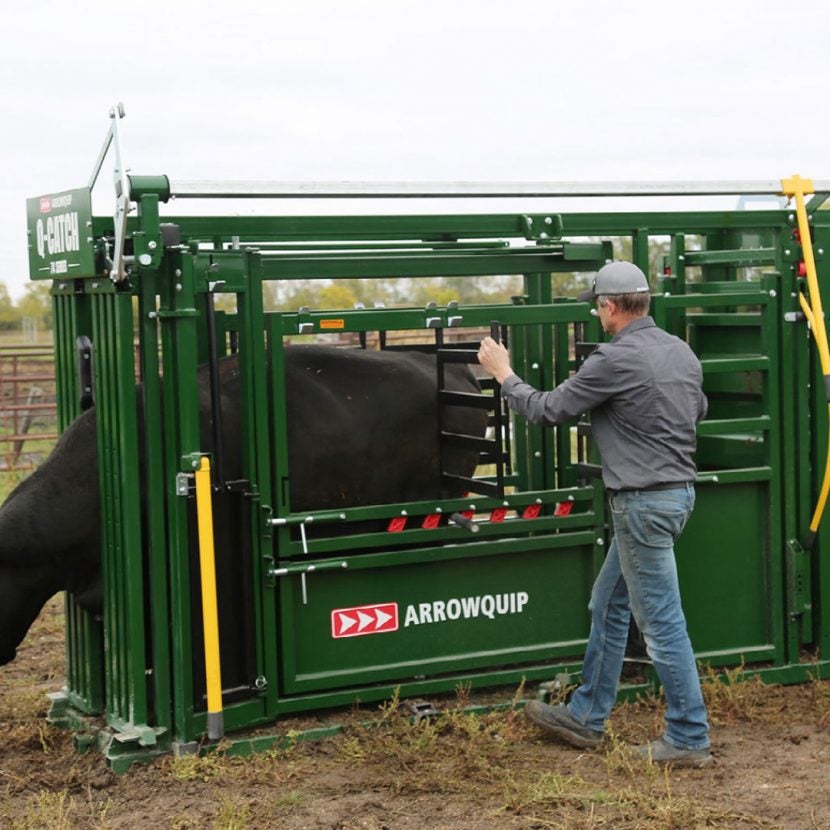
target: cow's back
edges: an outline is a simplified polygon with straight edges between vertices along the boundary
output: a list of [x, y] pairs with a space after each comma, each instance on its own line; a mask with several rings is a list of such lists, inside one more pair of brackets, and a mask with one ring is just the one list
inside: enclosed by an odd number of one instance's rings
[[[435, 356], [418, 352], [374, 351], [317, 346], [296, 346], [285, 349], [291, 506], [293, 510], [320, 509], [435, 498], [441, 495], [438, 413], [438, 393]], [[448, 406], [445, 410], [446, 429], [483, 435], [486, 418], [482, 411]], [[445, 369], [447, 387], [461, 391], [478, 391], [477, 382], [466, 367], [450, 364]], [[443, 459], [448, 472], [471, 476], [478, 456], [475, 452], [455, 450]]]

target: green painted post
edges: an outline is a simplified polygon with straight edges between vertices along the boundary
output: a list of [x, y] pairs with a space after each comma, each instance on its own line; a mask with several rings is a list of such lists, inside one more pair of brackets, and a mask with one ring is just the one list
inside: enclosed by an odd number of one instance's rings
[[168, 520], [167, 549], [170, 572], [172, 638], [173, 739], [185, 743], [196, 738], [194, 720], [193, 639], [191, 635], [192, 615], [190, 569], [190, 535], [188, 498], [177, 491], [179, 480], [187, 486], [188, 479], [179, 476], [192, 476], [198, 464], [197, 456], [200, 451], [197, 381], [196, 276], [197, 252], [187, 251], [172, 254], [168, 274], [175, 278], [162, 281], [158, 317], [161, 329], [165, 434], [165, 487]]
[[[142, 269], [138, 288], [139, 300], [138, 304], [140, 347], [140, 361], [143, 393], [141, 400], [145, 440], [143, 450], [145, 454], [146, 505], [147, 519], [146, 554], [148, 558], [148, 584], [151, 638], [153, 705], [156, 726], [167, 731], [168, 737], [172, 724], [172, 695], [170, 669], [170, 613], [166, 599], [169, 595], [170, 585], [168, 578], [165, 529], [165, 474], [163, 445], [161, 441], [147, 439], [162, 434], [163, 428], [159, 354], [159, 328], [156, 303], [160, 273], [150, 269]], [[174, 277], [165, 270], [163, 278], [169, 281]]]

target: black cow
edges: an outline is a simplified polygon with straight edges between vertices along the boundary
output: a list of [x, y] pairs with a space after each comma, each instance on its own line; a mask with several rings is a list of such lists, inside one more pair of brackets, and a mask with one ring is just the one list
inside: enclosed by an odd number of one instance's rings
[[[287, 425], [292, 509], [302, 511], [436, 498], [441, 492], [438, 441], [439, 434], [435, 356], [414, 352], [375, 352], [318, 346], [297, 346], [286, 348]], [[0, 509], [0, 665], [9, 662], [45, 602], [59, 590], [72, 590], [82, 607], [100, 614], [100, 523], [95, 412], [93, 407], [68, 426], [45, 463], [15, 489]], [[228, 480], [241, 478], [238, 360], [233, 357], [219, 361], [225, 472]], [[483, 436], [487, 414], [470, 408], [447, 407], [443, 415], [446, 430]], [[199, 371], [201, 438], [203, 448], [212, 449], [209, 374], [204, 366]], [[460, 391], [478, 391], [478, 384], [466, 366], [446, 365], [445, 387]], [[446, 471], [471, 476], [477, 461], [477, 451], [455, 450], [445, 453]]]

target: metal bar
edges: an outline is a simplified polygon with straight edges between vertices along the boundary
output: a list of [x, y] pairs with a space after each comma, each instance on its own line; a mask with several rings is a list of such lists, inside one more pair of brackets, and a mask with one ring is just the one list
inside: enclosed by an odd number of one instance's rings
[[772, 248], [755, 248], [757, 249], [733, 250], [695, 251], [688, 250], [684, 253], [686, 266], [710, 264], [729, 264], [737, 266], [748, 266], [775, 263], [776, 249]]
[[494, 406], [494, 397], [476, 393], [441, 391], [439, 395], [439, 399], [442, 404], [471, 407], [479, 409], [492, 410]]
[[0, 443], [8, 443], [41, 440], [56, 440], [58, 437], [58, 433], [19, 433], [17, 434], [5, 435], [0, 438]]
[[700, 360], [701, 365], [705, 374], [709, 374], [757, 370], [766, 371], [770, 365], [770, 358], [766, 356], [748, 356], [744, 357], [724, 358], [705, 358]]
[[456, 484], [462, 484], [468, 487], [471, 491], [479, 494], [496, 498], [501, 498], [503, 494], [503, 489], [496, 484], [477, 479], [445, 473], [442, 473], [442, 480]]
[[697, 434], [701, 436], [706, 435], [737, 434], [759, 431], [768, 431], [773, 427], [770, 416], [764, 415], [758, 417], [746, 418], [707, 420], [700, 423], [697, 428]]
[[467, 349], [441, 348], [438, 353], [441, 360], [446, 363], [477, 364], [477, 350]]
[[56, 410], [56, 404], [53, 402], [51, 403], [12, 404], [6, 405], [0, 407], [0, 412], [22, 411], [37, 410]]
[[442, 431], [441, 434], [441, 440], [443, 444], [459, 448], [474, 449], [479, 450], [494, 458], [498, 455], [504, 456], [504, 453], [498, 441], [491, 439]]
[[[335, 181], [328, 182], [223, 180], [170, 180], [170, 195], [176, 198], [465, 198], [636, 196], [781, 195], [781, 180], [776, 179], [755, 181], [663, 181], [535, 182], [400, 182]], [[816, 192], [830, 190], [830, 180], [813, 180]]]
[[209, 380], [210, 384], [210, 401], [211, 409], [215, 479], [216, 485], [223, 489], [225, 484], [223, 435], [222, 428], [221, 389], [219, 376], [216, 329], [216, 317], [213, 292], [208, 291], [205, 296], [207, 323]]

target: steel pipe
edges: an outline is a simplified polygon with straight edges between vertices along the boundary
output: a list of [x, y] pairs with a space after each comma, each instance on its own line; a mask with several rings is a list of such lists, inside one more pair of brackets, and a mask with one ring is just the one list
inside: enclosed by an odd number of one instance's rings
[[[534, 197], [665, 196], [781, 195], [781, 180], [744, 181], [662, 181], [556, 182], [399, 182], [336, 181], [331, 182], [216, 180], [170, 180], [170, 195], [175, 198], [489, 198]], [[830, 192], [830, 180], [814, 180], [815, 192]]]

